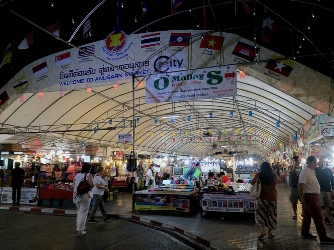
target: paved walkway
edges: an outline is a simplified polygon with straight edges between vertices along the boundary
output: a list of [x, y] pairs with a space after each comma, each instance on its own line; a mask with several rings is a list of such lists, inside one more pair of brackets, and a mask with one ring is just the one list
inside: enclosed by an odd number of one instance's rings
[[[200, 214], [192, 215], [170, 212], [140, 212], [132, 213], [131, 194], [119, 195], [117, 200], [106, 203], [107, 211], [114, 216], [127, 214], [132, 215], [130, 217], [156, 225], [182, 230], [184, 234], [204, 239], [215, 249], [233, 250], [246, 249], [285, 249], [289, 250], [310, 249], [320, 249], [325, 250], [334, 249], [334, 245], [326, 245], [320, 244], [318, 239], [314, 240], [301, 239], [300, 233], [302, 218], [299, 212], [297, 221], [292, 219], [292, 210], [288, 198], [288, 187], [284, 184], [278, 184], [279, 197], [278, 204], [278, 230], [274, 231], [275, 237], [273, 240], [266, 237], [262, 240], [257, 239], [259, 229], [255, 226], [254, 215], [249, 214], [231, 213], [213, 213], [205, 214], [202, 218]], [[48, 208], [50, 213], [59, 213], [59, 211], [65, 211], [64, 213], [74, 214], [76, 210], [55, 210]], [[334, 225], [329, 226], [325, 225], [329, 236], [334, 238]], [[312, 223], [311, 229], [311, 233], [316, 235], [315, 227]], [[21, 210], [28, 210], [28, 207], [22, 207]], [[334, 222], [334, 217], [329, 218]], [[297, 210], [301, 211], [300, 205]], [[0, 206], [2, 210], [5, 206]]]

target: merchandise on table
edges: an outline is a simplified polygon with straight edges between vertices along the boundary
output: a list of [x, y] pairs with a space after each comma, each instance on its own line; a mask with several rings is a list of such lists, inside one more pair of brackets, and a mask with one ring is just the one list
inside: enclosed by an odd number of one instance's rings
[[170, 185], [163, 188], [157, 188], [149, 190], [138, 191], [133, 195], [134, 209], [138, 211], [143, 210], [166, 210], [186, 212], [190, 212], [192, 208], [195, 208], [197, 203], [196, 201], [197, 197], [196, 193], [196, 189], [194, 186], [182, 185]]

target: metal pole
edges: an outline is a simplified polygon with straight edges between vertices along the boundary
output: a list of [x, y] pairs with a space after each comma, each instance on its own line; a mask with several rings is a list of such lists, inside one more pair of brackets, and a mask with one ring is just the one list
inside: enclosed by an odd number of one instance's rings
[[[135, 152], [135, 126], [136, 128], [135, 119], [135, 76], [133, 73], [132, 78], [132, 85], [133, 83], [132, 90], [132, 127], [133, 128], [132, 135], [132, 148], [134, 160], [132, 161], [133, 163], [133, 169], [134, 169], [136, 164], [135, 159], [136, 161]], [[132, 199], [134, 199], [135, 187], [135, 183], [133, 181], [132, 183]], [[134, 200], [132, 202], [132, 212], [134, 212]], [[134, 177], [134, 172], [132, 172], [132, 177]]]

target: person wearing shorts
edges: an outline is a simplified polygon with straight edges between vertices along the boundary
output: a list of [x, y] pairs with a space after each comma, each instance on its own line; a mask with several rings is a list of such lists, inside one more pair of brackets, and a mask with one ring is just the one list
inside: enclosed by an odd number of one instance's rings
[[293, 163], [289, 168], [289, 198], [290, 202], [292, 205], [293, 212], [294, 214], [292, 218], [296, 220], [297, 218], [297, 205], [300, 198], [298, 191], [298, 189], [299, 175], [302, 170], [302, 168], [300, 166], [300, 160], [298, 156], [294, 156], [293, 159], [294, 162]]
[[315, 169], [317, 179], [319, 183], [320, 187], [320, 193], [318, 196], [318, 205], [321, 212], [323, 207], [325, 207], [325, 212], [324, 223], [328, 225], [332, 225], [332, 223], [329, 219], [328, 216], [329, 216], [332, 205], [333, 205], [332, 194], [334, 194], [334, 178], [332, 172], [329, 168], [326, 167], [326, 162], [325, 160], [322, 156], [319, 160], [318, 165], [319, 167]]

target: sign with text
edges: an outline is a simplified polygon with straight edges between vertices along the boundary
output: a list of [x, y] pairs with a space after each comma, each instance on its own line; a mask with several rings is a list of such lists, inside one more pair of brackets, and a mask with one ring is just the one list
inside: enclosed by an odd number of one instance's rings
[[[20, 202], [21, 204], [36, 205], [37, 205], [38, 200], [37, 199], [37, 188], [28, 188], [22, 187], [21, 189], [21, 193]], [[1, 188], [1, 203], [12, 203], [12, 188], [10, 187], [5, 187]]]
[[118, 134], [118, 142], [121, 143], [131, 143], [132, 141], [132, 135], [130, 134]]
[[146, 88], [146, 103], [154, 103], [203, 99], [236, 96], [237, 94], [237, 87], [236, 66], [227, 66], [225, 67], [215, 67], [202, 69], [190, 70], [175, 73], [152, 75], [147, 79]]

